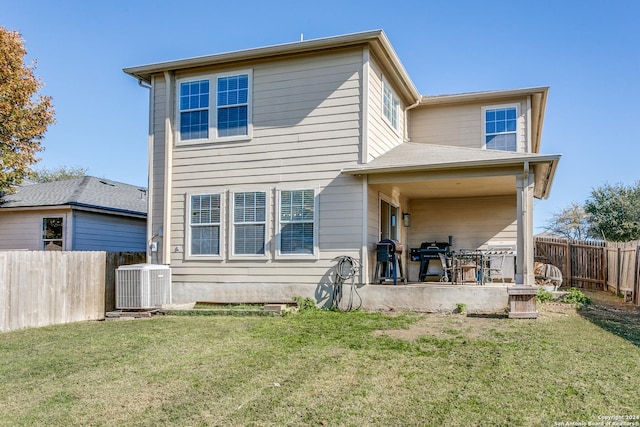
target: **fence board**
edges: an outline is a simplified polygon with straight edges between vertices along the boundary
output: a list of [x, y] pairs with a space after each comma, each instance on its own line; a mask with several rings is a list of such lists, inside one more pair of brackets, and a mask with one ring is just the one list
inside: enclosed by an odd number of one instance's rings
[[634, 241], [621, 243], [596, 241], [577, 241], [559, 238], [535, 237], [535, 256], [560, 268], [563, 275], [563, 285], [589, 289], [606, 290], [611, 292], [618, 293], [623, 289], [633, 289], [633, 303], [640, 306], [640, 245], [640, 241]]
[[[115, 300], [115, 270], [120, 264], [144, 262], [145, 253], [109, 253], [93, 251], [0, 251], [0, 332], [76, 321], [104, 319], [108, 290], [114, 294], [110, 297], [113, 305]], [[106, 280], [112, 280], [107, 287]]]
[[146, 262], [146, 252], [112, 252], [107, 253], [106, 264], [105, 291], [105, 310], [106, 312], [115, 310], [115, 284], [116, 276], [115, 272], [119, 266], [124, 265], [138, 264]]

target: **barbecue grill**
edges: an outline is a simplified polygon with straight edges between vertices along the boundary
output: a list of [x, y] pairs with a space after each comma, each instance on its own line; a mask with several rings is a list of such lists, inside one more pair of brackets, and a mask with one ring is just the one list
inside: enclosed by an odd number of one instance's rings
[[428, 277], [438, 276], [440, 280], [448, 281], [447, 260], [451, 255], [452, 242], [453, 238], [449, 236], [448, 242], [423, 242], [419, 248], [410, 248], [410, 255], [411, 261], [420, 261], [419, 277], [419, 281], [423, 281]]

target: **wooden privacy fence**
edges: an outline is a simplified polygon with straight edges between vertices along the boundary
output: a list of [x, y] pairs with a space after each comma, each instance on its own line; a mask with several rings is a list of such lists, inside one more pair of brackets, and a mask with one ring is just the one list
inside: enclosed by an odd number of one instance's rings
[[69, 252], [61, 251], [0, 251], [0, 332], [33, 327], [87, 320], [99, 320], [104, 319], [107, 300], [115, 300], [115, 268], [125, 263], [144, 262], [144, 253], [112, 253], [88, 251]]
[[640, 274], [640, 241], [636, 241], [621, 243], [597, 241], [581, 241], [559, 238], [535, 237], [535, 256], [537, 260], [553, 264], [561, 270], [563, 275], [563, 286], [602, 290], [618, 293], [626, 289], [633, 291], [633, 303], [640, 306], [639, 290]]

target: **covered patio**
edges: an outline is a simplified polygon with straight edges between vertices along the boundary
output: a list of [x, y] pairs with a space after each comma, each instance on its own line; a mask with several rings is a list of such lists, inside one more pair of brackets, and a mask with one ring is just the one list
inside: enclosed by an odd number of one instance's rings
[[[439, 286], [450, 286], [458, 280], [424, 277], [423, 262], [415, 256], [417, 251], [427, 243], [450, 242], [451, 259], [455, 262], [455, 256], [466, 251], [481, 251], [487, 253], [502, 249], [512, 252], [513, 266], [511, 276], [505, 281], [510, 284], [533, 285], [533, 198], [547, 198], [560, 155], [543, 155], [408, 142], [400, 145], [368, 163], [345, 168], [342, 173], [361, 177], [366, 184], [368, 229], [365, 247], [368, 256], [363, 259], [363, 283], [376, 284], [377, 246], [382, 239], [394, 239], [402, 250], [397, 255], [403, 267], [403, 277], [412, 286], [435, 282], [431, 292], [438, 292]], [[483, 289], [490, 285], [507, 295], [501, 279], [499, 283], [482, 279]], [[371, 225], [377, 222], [377, 230]]]

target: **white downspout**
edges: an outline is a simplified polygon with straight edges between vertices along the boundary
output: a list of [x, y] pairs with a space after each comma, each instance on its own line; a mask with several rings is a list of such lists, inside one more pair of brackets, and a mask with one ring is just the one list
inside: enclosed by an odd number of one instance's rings
[[152, 203], [154, 194], [153, 187], [153, 166], [154, 162], [153, 155], [154, 135], [153, 131], [154, 115], [153, 105], [155, 93], [155, 77], [151, 76], [151, 85], [145, 85], [139, 78], [138, 85], [143, 88], [149, 89], [149, 105], [148, 128], [148, 156], [147, 203], [147, 221], [146, 225], [147, 247], [146, 249], [147, 255], [146, 259], [147, 263], [152, 263], [153, 253], [150, 246], [154, 240], [153, 229], [153, 220]]
[[165, 142], [164, 193], [163, 218], [162, 249], [163, 254], [162, 259], [163, 264], [169, 265], [171, 253], [170, 249], [171, 237], [171, 205], [172, 183], [172, 163], [173, 145], [174, 139], [172, 125], [172, 119], [174, 111], [173, 104], [174, 83], [173, 74], [169, 71], [164, 71], [165, 85]]
[[409, 130], [408, 125], [409, 122], [408, 117], [408, 111], [415, 108], [416, 107], [421, 104], [421, 99], [419, 98], [415, 103], [409, 106], [407, 106], [404, 110], [404, 142], [409, 142], [410, 140]]
[[[362, 107], [362, 129], [361, 150], [360, 163], [367, 163], [369, 150], [369, 115], [370, 69], [370, 55], [369, 48], [365, 47], [363, 50], [362, 84], [363, 88]], [[366, 175], [362, 177], [362, 219], [360, 260], [361, 264], [360, 279], [363, 284], [369, 283], [369, 258], [367, 237], [368, 233], [368, 188], [367, 177]]]

